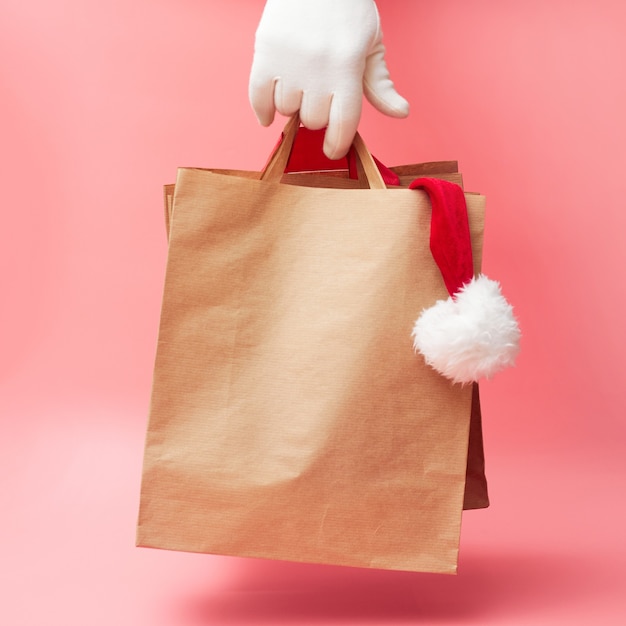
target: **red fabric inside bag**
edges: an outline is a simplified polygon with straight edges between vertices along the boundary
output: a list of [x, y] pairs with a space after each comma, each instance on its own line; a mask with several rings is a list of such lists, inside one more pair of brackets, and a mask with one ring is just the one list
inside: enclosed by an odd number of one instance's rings
[[[347, 156], [337, 160], [332, 160], [326, 157], [323, 151], [325, 129], [315, 131], [302, 127], [298, 130], [288, 164], [285, 172], [348, 170], [350, 178], [357, 179], [356, 158], [352, 147]], [[400, 181], [398, 176], [373, 156], [385, 183], [389, 185], [399, 185]], [[275, 147], [281, 144], [282, 138]]]

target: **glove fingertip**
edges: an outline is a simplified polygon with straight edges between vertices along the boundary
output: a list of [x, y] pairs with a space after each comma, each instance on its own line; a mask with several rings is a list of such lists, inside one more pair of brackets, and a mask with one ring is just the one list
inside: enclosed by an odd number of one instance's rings
[[261, 126], [266, 127], [270, 126], [273, 122], [275, 117], [275, 111], [268, 112], [268, 111], [261, 112], [254, 110], [256, 116], [258, 121]]
[[344, 94], [335, 94], [332, 101], [329, 116], [329, 122], [325, 135], [324, 152], [329, 159], [336, 160], [342, 158], [347, 154], [352, 144], [358, 128], [361, 112], [361, 93], [357, 94], [355, 89], [355, 93], [349, 94], [347, 98]]
[[249, 91], [249, 100], [258, 122], [264, 127], [271, 125], [274, 120], [276, 112], [273, 95], [273, 89], [265, 88], [257, 88], [251, 87]]
[[398, 93], [392, 86], [385, 89], [379, 90], [374, 89], [368, 84], [365, 89], [365, 95], [368, 101], [380, 112], [388, 116], [396, 118], [405, 118], [409, 115], [410, 109], [410, 105], [408, 101]]
[[350, 148], [354, 135], [348, 138], [340, 135], [332, 131], [334, 130], [329, 126], [326, 131], [323, 149], [325, 155], [332, 160], [337, 160], [342, 158], [346, 155]]

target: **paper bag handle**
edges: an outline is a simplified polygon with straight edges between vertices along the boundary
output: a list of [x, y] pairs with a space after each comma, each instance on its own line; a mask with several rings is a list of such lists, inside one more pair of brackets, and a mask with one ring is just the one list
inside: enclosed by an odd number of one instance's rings
[[[300, 127], [300, 117], [296, 113], [287, 123], [283, 131], [283, 137], [281, 143], [272, 155], [260, 176], [261, 180], [277, 182], [281, 179], [287, 167], [297, 132]], [[370, 189], [386, 189], [387, 187], [379, 170], [373, 158], [361, 136], [357, 133], [353, 141], [352, 147], [356, 156], [357, 169], [360, 182]]]

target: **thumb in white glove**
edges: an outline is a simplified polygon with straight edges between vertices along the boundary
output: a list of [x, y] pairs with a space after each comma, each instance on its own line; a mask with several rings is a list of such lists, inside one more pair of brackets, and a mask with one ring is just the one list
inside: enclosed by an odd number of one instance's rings
[[346, 154], [356, 133], [361, 114], [363, 93], [379, 112], [394, 117], [407, 117], [409, 108], [408, 102], [396, 92], [385, 61], [379, 15], [374, 0], [268, 0], [256, 33], [254, 57], [250, 76], [249, 93], [251, 104], [261, 124], [265, 126], [272, 124], [276, 111], [288, 117], [299, 111], [303, 125], [314, 130], [326, 127], [324, 151], [329, 158], [338, 159]]

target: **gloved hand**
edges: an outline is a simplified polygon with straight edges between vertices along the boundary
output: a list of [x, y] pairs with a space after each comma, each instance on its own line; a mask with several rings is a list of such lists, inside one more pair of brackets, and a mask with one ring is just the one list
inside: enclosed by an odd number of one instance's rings
[[346, 154], [356, 133], [361, 114], [363, 93], [379, 112], [395, 117], [407, 117], [409, 108], [408, 102], [396, 92], [386, 65], [378, 10], [373, 0], [267, 0], [256, 34], [254, 57], [250, 76], [249, 93], [251, 104], [261, 124], [267, 126], [272, 123], [276, 111], [288, 117], [299, 111], [303, 126], [315, 130], [326, 127], [324, 151], [329, 158], [338, 159]]

